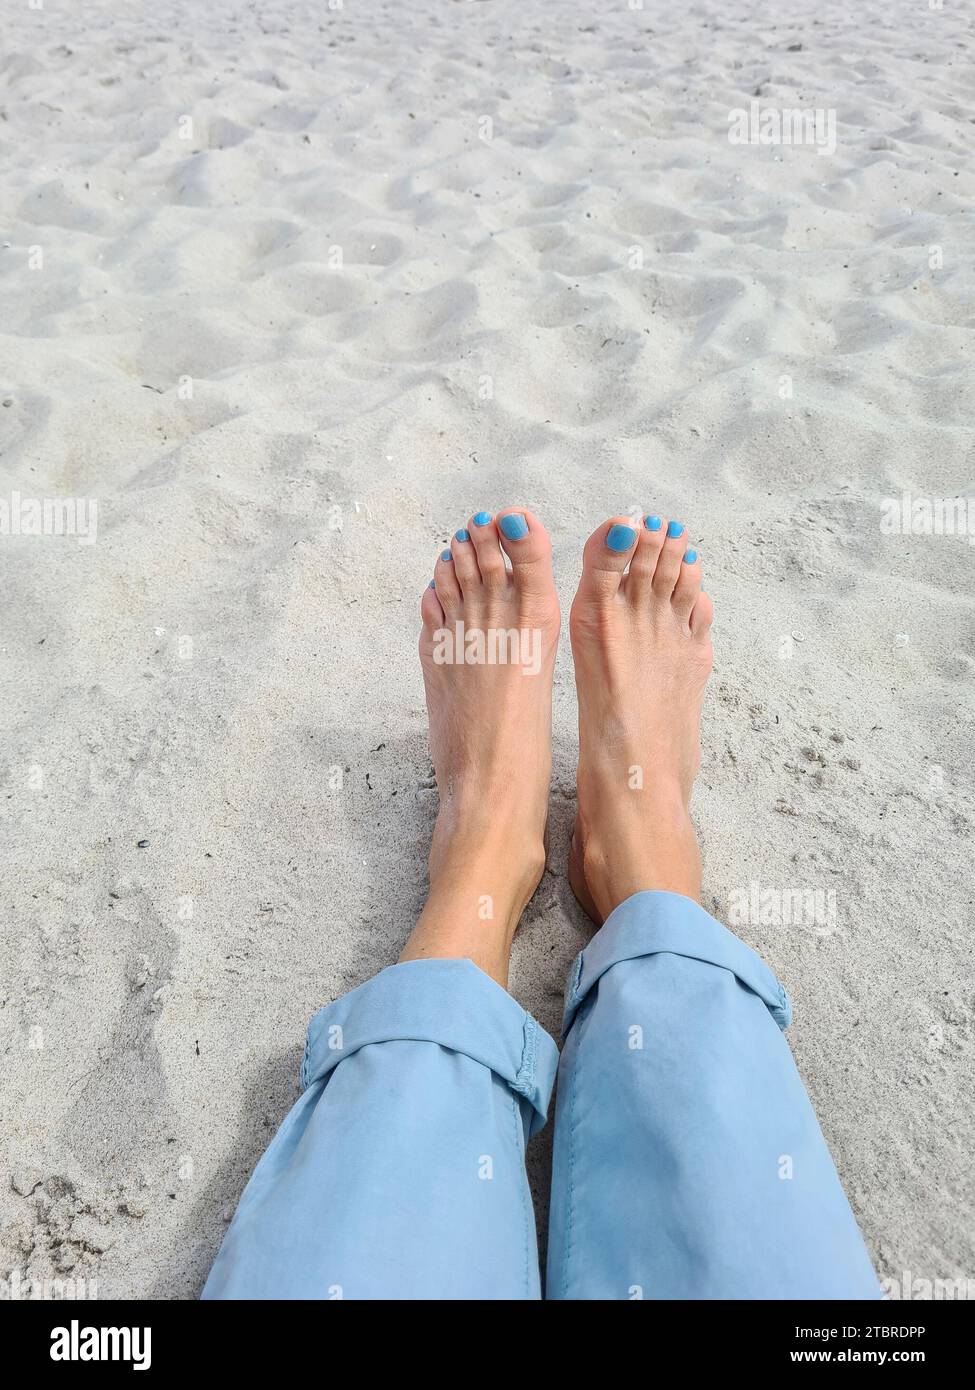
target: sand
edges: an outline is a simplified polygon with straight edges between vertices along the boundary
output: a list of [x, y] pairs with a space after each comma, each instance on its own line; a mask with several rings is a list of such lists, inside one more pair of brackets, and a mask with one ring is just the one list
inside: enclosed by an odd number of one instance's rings
[[[0, 1179], [0, 1263], [5, 1279], [88, 1281], [102, 1298], [196, 1296], [249, 1171], [294, 1098], [305, 1022], [317, 1008], [394, 961], [423, 901], [426, 846], [434, 810], [416, 646], [418, 599], [440, 545], [475, 509], [522, 503], [551, 527], [560, 597], [568, 609], [586, 535], [608, 514], [652, 510], [685, 521], [718, 609], [696, 810], [705, 854], [705, 904], [765, 955], [794, 997], [793, 1047], [880, 1275], [895, 1280], [975, 1275], [972, 1183], [973, 548], [965, 537], [882, 530], [884, 498], [951, 498], [973, 492], [972, 18], [910, 0], [763, 8], [730, 0], [688, 5], [379, 2], [45, 6], [1, 0], [0, 99], [0, 497], [23, 518], [26, 498], [95, 500], [98, 534], [0, 534], [2, 578], [2, 1125], [11, 1180]], [[567, 638], [557, 671], [550, 863], [515, 945], [512, 993], [557, 1032], [563, 979], [588, 930], [563, 877], [574, 803], [575, 701]], [[835, 146], [732, 144], [728, 113], [762, 107], [833, 110]], [[547, 1139], [532, 1145], [532, 1176], [543, 1229]], [[774, 894], [808, 891], [805, 917]]]

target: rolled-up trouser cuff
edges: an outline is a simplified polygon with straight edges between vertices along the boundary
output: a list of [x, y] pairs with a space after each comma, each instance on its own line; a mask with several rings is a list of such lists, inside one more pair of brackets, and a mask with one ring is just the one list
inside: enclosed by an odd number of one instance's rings
[[615, 908], [587, 947], [578, 955], [568, 977], [562, 1034], [567, 1034], [581, 1002], [604, 973], [621, 961], [658, 953], [668, 953], [706, 961], [732, 972], [740, 982], [763, 1000], [779, 1027], [785, 1029], [791, 1021], [791, 1005], [785, 990], [759, 956], [689, 897], [670, 892], [646, 891], [636, 893]]
[[395, 1040], [427, 1041], [479, 1061], [529, 1102], [533, 1112], [529, 1133], [534, 1133], [544, 1124], [558, 1062], [557, 1043], [503, 988], [467, 959], [435, 959], [403, 962], [390, 967], [317, 1013], [309, 1025], [301, 1070], [303, 1088], [326, 1077], [338, 1063], [365, 1046]]

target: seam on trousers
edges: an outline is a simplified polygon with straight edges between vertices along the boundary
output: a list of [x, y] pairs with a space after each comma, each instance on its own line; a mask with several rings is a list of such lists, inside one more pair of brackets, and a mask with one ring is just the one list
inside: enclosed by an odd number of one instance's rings
[[523, 1244], [523, 1280], [526, 1300], [530, 1298], [531, 1291], [530, 1274], [531, 1229], [530, 1216], [531, 1201], [524, 1162], [522, 1144], [524, 1134], [519, 1102], [515, 1093], [509, 1090], [514, 1125], [515, 1157], [521, 1169]]
[[[561, 1292], [563, 1299], [568, 1297], [570, 1259], [573, 1234], [575, 1195], [575, 1158], [576, 1104], [580, 1071], [581, 1049], [578, 1045], [575, 1049], [575, 1058], [569, 1099], [567, 1181], [564, 1248], [563, 1257], [563, 1271]], [[579, 1021], [576, 1017], [574, 1024]]]
[[567, 993], [566, 1010], [570, 1007], [574, 1010], [578, 1008], [580, 1003], [579, 990], [584, 964], [584, 950], [577, 955], [570, 971]]
[[523, 1035], [523, 1050], [517, 1074], [512, 1084], [514, 1090], [530, 1099], [535, 1084], [535, 1071], [538, 1042], [538, 1026], [532, 1016], [526, 1014]]
[[310, 1042], [309, 1029], [306, 1029], [305, 1039], [299, 1073], [300, 1084], [302, 1089], [307, 1089], [310, 1057]]
[[779, 1002], [777, 1009], [773, 1011], [773, 1015], [781, 1030], [785, 1031], [792, 1021], [792, 1013], [791, 1002], [784, 986], [778, 982]]

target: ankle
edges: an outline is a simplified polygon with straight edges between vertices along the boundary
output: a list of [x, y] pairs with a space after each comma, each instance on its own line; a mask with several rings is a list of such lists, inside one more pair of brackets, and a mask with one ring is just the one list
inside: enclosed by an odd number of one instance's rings
[[700, 901], [702, 871], [700, 850], [690, 817], [682, 798], [678, 797], [671, 801], [654, 802], [652, 814], [620, 816], [603, 833], [594, 827], [582, 826], [581, 861], [586, 884], [602, 921], [629, 896], [641, 891], [670, 891]]
[[532, 836], [527, 832], [507, 835], [494, 832], [454, 837], [445, 843], [435, 832], [430, 858], [430, 900], [442, 900], [456, 906], [463, 904], [461, 914], [466, 920], [473, 910], [482, 931], [493, 925], [512, 936], [523, 911], [538, 885], [545, 868], [545, 847], [542, 835]]
[[447, 840], [438, 824], [430, 859], [430, 890], [426, 904], [399, 960], [461, 958], [470, 960], [506, 988], [510, 950], [518, 923], [544, 872], [545, 856], [543, 838], [519, 840], [457, 835]]

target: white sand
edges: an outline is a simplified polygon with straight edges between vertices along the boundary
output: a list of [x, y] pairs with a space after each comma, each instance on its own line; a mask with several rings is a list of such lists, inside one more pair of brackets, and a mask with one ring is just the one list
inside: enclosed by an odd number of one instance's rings
[[[733, 892], [748, 885], [836, 893], [833, 930], [746, 922], [738, 929], [777, 969], [796, 1002], [792, 1045], [881, 1274], [975, 1275], [972, 1187], [973, 548], [960, 538], [883, 535], [882, 498], [973, 493], [973, 77], [970, 14], [909, 0], [761, 8], [735, 0], [690, 5], [346, 0], [341, 11], [310, 3], [53, 4], [0, 3], [0, 497], [97, 499], [98, 540], [2, 536], [3, 1122], [13, 1174], [0, 1199], [2, 1272], [95, 1280], [101, 1297], [196, 1295], [246, 1177], [293, 1098], [304, 1027], [313, 1010], [394, 960], [422, 901], [432, 793], [416, 642], [418, 598], [442, 541], [476, 509], [526, 504], [549, 524], [566, 609], [588, 531], [615, 510], [651, 509], [686, 521], [717, 607], [717, 651], [696, 812], [706, 853], [706, 905], [727, 919]], [[575, 701], [567, 641], [557, 675], [550, 867], [516, 943], [512, 991], [556, 1032], [564, 972], [587, 932], [563, 877], [573, 798]], [[837, 150], [730, 144], [727, 114], [759, 91], [764, 105], [834, 108]], [[540, 1208], [545, 1195], [546, 1140], [531, 1156]]]

